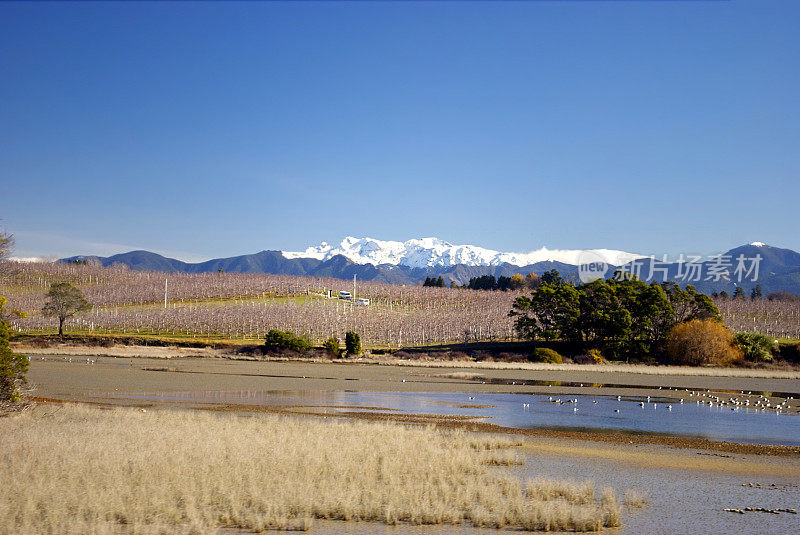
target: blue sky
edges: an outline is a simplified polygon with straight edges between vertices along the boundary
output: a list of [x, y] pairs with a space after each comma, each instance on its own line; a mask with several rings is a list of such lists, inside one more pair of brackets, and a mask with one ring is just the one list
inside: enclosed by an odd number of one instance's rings
[[143, 248], [191, 260], [277, 249], [292, 250], [350, 235], [399, 240], [427, 236], [503, 250], [604, 247], [647, 253], [716, 252], [754, 240], [800, 250], [800, 32], [800, 1], [632, 2], [254, 3], [0, 3], [0, 139], [1, 225], [17, 235], [17, 256], [111, 253]]

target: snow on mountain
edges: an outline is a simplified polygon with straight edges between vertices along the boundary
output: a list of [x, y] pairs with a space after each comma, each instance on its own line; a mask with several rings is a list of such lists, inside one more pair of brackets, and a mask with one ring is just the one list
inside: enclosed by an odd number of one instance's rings
[[283, 256], [289, 259], [300, 258], [314, 258], [324, 261], [336, 255], [342, 255], [358, 264], [389, 264], [423, 268], [446, 266], [461, 264], [473, 266], [508, 264], [523, 266], [543, 261], [555, 261], [573, 265], [581, 264], [581, 257], [588, 252], [594, 253], [592, 261], [599, 257], [614, 265], [621, 265], [644, 256], [623, 251], [603, 249], [581, 250], [550, 250], [544, 247], [538, 250], [527, 253], [505, 253], [470, 245], [454, 245], [436, 238], [411, 239], [405, 242], [377, 240], [370, 238], [361, 238], [347, 237], [336, 247], [325, 242], [301, 252], [282, 252]]
[[10, 262], [11, 261], [23, 263], [34, 263], [43, 262], [46, 260], [42, 257], [9, 257]]

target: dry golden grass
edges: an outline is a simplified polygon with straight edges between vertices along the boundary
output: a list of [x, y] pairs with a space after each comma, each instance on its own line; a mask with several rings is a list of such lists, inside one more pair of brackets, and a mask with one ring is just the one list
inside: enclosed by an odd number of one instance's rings
[[680, 366], [657, 366], [642, 364], [564, 364], [469, 361], [406, 360], [374, 357], [359, 359], [359, 362], [375, 364], [427, 368], [451, 368], [540, 371], [566, 371], [597, 372], [610, 374], [617, 373], [626, 373], [646, 375], [669, 376], [704, 376], [715, 377], [800, 379], [800, 371], [787, 370], [708, 367]]
[[633, 508], [641, 508], [648, 504], [649, 500], [647, 494], [634, 489], [629, 489], [624, 492], [624, 498], [623, 502], [626, 507]]
[[598, 499], [591, 483], [536, 481], [524, 483], [500, 466], [514, 462], [508, 439], [474, 436], [461, 432], [383, 423], [339, 422], [260, 415], [251, 417], [175, 411], [108, 410], [69, 404], [57, 407], [41, 406], [0, 419], [0, 533], [86, 533], [213, 532], [221, 526], [259, 530], [271, 528], [307, 529], [315, 518], [423, 524], [457, 523], [542, 530], [595, 530], [620, 524], [620, 509], [611, 490], [605, 489]]

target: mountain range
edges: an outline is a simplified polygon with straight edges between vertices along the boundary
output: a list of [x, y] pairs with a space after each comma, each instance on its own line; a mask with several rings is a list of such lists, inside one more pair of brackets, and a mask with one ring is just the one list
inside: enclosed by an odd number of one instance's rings
[[417, 284], [429, 277], [441, 277], [448, 283], [466, 284], [470, 278], [483, 275], [506, 276], [531, 273], [541, 274], [554, 268], [566, 279], [579, 280], [590, 263], [601, 266], [595, 274], [610, 277], [617, 269], [634, 273], [646, 280], [673, 280], [684, 286], [689, 283], [705, 293], [724, 291], [732, 293], [738, 285], [747, 291], [759, 284], [765, 294], [778, 291], [800, 293], [800, 253], [755, 242], [735, 248], [717, 257], [672, 259], [656, 258], [623, 251], [604, 249], [580, 250], [549, 250], [544, 248], [528, 253], [506, 253], [469, 245], [454, 245], [436, 238], [413, 239], [403, 242], [348, 237], [336, 246], [323, 243], [300, 252], [267, 250], [252, 254], [188, 263], [147, 251], [133, 251], [108, 257], [88, 256], [74, 256], [60, 261], [95, 261], [105, 266], [123, 264], [134, 270], [195, 273], [222, 271], [240, 273], [262, 273], [351, 279], [355, 274], [359, 279], [397, 284]]

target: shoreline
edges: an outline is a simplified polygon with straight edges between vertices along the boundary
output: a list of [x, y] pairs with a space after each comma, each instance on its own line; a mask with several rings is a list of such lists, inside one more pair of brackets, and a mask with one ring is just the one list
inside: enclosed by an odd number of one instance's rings
[[398, 359], [390, 356], [384, 357], [371, 356], [352, 359], [328, 359], [309, 357], [292, 358], [267, 356], [258, 358], [235, 354], [219, 349], [152, 346], [116, 346], [108, 347], [67, 344], [44, 348], [31, 347], [18, 343], [11, 343], [12, 350], [26, 354], [40, 356], [69, 356], [160, 359], [201, 358], [254, 362], [286, 362], [311, 364], [366, 365], [424, 368], [521, 371], [604, 373], [621, 373], [634, 375], [657, 376], [780, 379], [800, 379], [800, 370], [784, 370], [753, 368], [722, 368], [654, 365], [640, 364], [555, 364], [524, 362], [508, 362], [461, 360], [457, 361], [444, 360]]
[[[718, 452], [749, 455], [762, 455], [800, 459], [800, 446], [769, 445], [715, 441], [701, 437], [647, 433], [622, 432], [605, 429], [587, 430], [564, 428], [543, 427], [527, 429], [502, 426], [493, 423], [476, 421], [473, 417], [453, 415], [416, 414], [370, 411], [325, 412], [310, 410], [308, 406], [288, 405], [270, 406], [226, 403], [214, 406], [195, 406], [191, 409], [212, 412], [252, 413], [264, 413], [299, 416], [310, 416], [392, 422], [396, 423], [430, 425], [443, 428], [457, 428], [470, 432], [553, 439], [564, 442], [585, 442], [624, 445], [638, 445], [664, 446], [681, 449], [704, 450]], [[800, 478], [800, 465], [797, 474]]]
[[[469, 410], [462, 415], [433, 414], [421, 404], [406, 414], [370, 397], [364, 404], [350, 404], [341, 392], [400, 394], [417, 392], [468, 393], [632, 395], [679, 396], [690, 393], [673, 387], [783, 390], [800, 388], [798, 381], [774, 378], [649, 375], [614, 371], [489, 369], [378, 365], [362, 362], [315, 362], [238, 360], [205, 357], [145, 358], [111, 357], [42, 357], [32, 359], [28, 378], [36, 388], [33, 400], [47, 414], [67, 414], [75, 407], [94, 407], [102, 414], [114, 414], [119, 407], [144, 422], [162, 418], [200, 418], [214, 414], [221, 429], [269, 417], [306, 430], [326, 421], [333, 426], [395, 424], [413, 434], [431, 429], [462, 434], [470, 440], [500, 440], [509, 443], [508, 453], [521, 456], [525, 464], [509, 465], [510, 473], [522, 479], [562, 478], [598, 481], [599, 487], [632, 488], [641, 492], [650, 503], [642, 509], [626, 508], [622, 527], [608, 530], [613, 534], [646, 533], [655, 525], [669, 526], [669, 533], [682, 530], [682, 515], [689, 515], [704, 533], [750, 532], [762, 528], [770, 532], [792, 532], [795, 518], [789, 515], [731, 515], [726, 508], [766, 507], [770, 509], [794, 507], [800, 487], [800, 447], [716, 442], [705, 438], [585, 428], [512, 428], [481, 420]], [[320, 534], [340, 535], [345, 523], [319, 525]], [[365, 522], [352, 532], [358, 535], [370, 533], [381, 526]], [[480, 533], [484, 531], [446, 526], [442, 533]], [[416, 450], [402, 450], [398, 458], [416, 458]], [[270, 436], [269, 428], [256, 428], [253, 437]], [[465, 397], [456, 396], [453, 404], [468, 404]], [[408, 524], [401, 524], [397, 532], [412, 532]], [[635, 387], [621, 387], [622, 383], [632, 383]]]
[[[36, 388], [28, 397], [41, 402], [79, 402], [108, 406], [124, 405], [145, 408], [187, 408], [219, 412], [266, 413], [376, 420], [391, 420], [403, 423], [463, 428], [468, 431], [574, 441], [633, 446], [649, 445], [737, 454], [753, 454], [787, 458], [800, 457], [800, 447], [723, 442], [695, 436], [669, 435], [600, 429], [542, 427], [534, 429], [513, 428], [475, 420], [471, 417], [395, 412], [379, 407], [364, 407], [360, 410], [330, 403], [339, 392], [390, 393], [443, 393], [634, 396], [639, 397], [656, 396], [691, 400], [691, 390], [736, 391], [743, 390], [781, 392], [785, 389], [800, 390], [800, 384], [791, 379], [663, 375], [645, 375], [608, 369], [601, 372], [570, 369], [531, 370], [485, 369], [444, 370], [440, 368], [379, 365], [357, 361], [347, 362], [247, 361], [218, 358], [160, 358], [96, 357], [87, 363], [87, 358], [41, 356], [32, 360], [28, 379]], [[241, 403], [234, 399], [220, 400], [216, 392], [240, 392], [245, 397], [258, 396], [258, 392], [285, 392], [297, 398], [288, 403]], [[790, 412], [798, 411], [794, 401]]]

